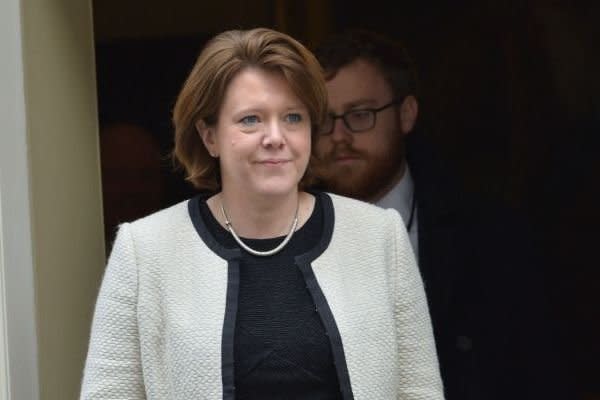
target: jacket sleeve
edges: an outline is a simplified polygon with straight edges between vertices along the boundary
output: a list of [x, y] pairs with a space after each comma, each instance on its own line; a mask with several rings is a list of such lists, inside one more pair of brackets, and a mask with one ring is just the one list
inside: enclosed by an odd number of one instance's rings
[[398, 213], [390, 208], [388, 212], [393, 223], [396, 267], [395, 311], [400, 365], [399, 387], [400, 399], [405, 400], [437, 400], [444, 399], [444, 391], [441, 379], [429, 310], [422, 280], [406, 231]]
[[138, 400], [145, 399], [144, 385], [142, 375], [137, 315], [138, 279], [134, 247], [129, 224], [123, 224], [120, 228], [107, 266], [96, 303], [80, 398], [81, 400], [102, 399], [121, 399]]

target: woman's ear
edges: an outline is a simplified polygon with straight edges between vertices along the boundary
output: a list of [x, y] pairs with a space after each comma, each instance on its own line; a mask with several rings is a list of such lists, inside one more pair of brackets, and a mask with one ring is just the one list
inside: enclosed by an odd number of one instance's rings
[[416, 98], [412, 95], [407, 95], [400, 106], [400, 123], [403, 135], [406, 135], [412, 131], [416, 122], [418, 114], [418, 102]]
[[195, 125], [197, 131], [210, 155], [215, 158], [219, 156], [218, 152], [217, 139], [213, 128], [208, 126], [203, 120], [198, 120]]

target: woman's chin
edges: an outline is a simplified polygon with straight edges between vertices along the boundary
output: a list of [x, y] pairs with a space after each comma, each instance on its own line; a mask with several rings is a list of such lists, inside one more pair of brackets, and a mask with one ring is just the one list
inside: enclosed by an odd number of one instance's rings
[[255, 190], [256, 194], [264, 196], [280, 197], [295, 193], [298, 191], [298, 182], [280, 181], [275, 180], [268, 182], [262, 182]]

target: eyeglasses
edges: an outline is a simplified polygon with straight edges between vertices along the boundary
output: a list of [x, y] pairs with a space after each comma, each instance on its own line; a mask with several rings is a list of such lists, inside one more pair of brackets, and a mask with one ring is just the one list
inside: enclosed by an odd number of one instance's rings
[[401, 103], [397, 100], [394, 100], [376, 109], [355, 109], [339, 115], [329, 114], [319, 129], [319, 135], [326, 136], [324, 135], [329, 135], [333, 132], [335, 125], [336, 119], [342, 119], [347, 129], [352, 132], [355, 133], [366, 131], [373, 128], [376, 123], [376, 114], [392, 106]]

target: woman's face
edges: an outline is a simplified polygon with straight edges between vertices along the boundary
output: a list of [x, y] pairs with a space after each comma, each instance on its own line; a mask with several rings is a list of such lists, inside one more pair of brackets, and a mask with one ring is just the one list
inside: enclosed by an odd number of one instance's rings
[[228, 86], [216, 124], [210, 127], [199, 125], [199, 130], [206, 147], [212, 155], [219, 157], [223, 190], [246, 195], [285, 195], [297, 190], [298, 184], [305, 172], [310, 157], [311, 141], [311, 125], [309, 113], [306, 107], [293, 92], [281, 73], [254, 68], [247, 68], [238, 73]]

